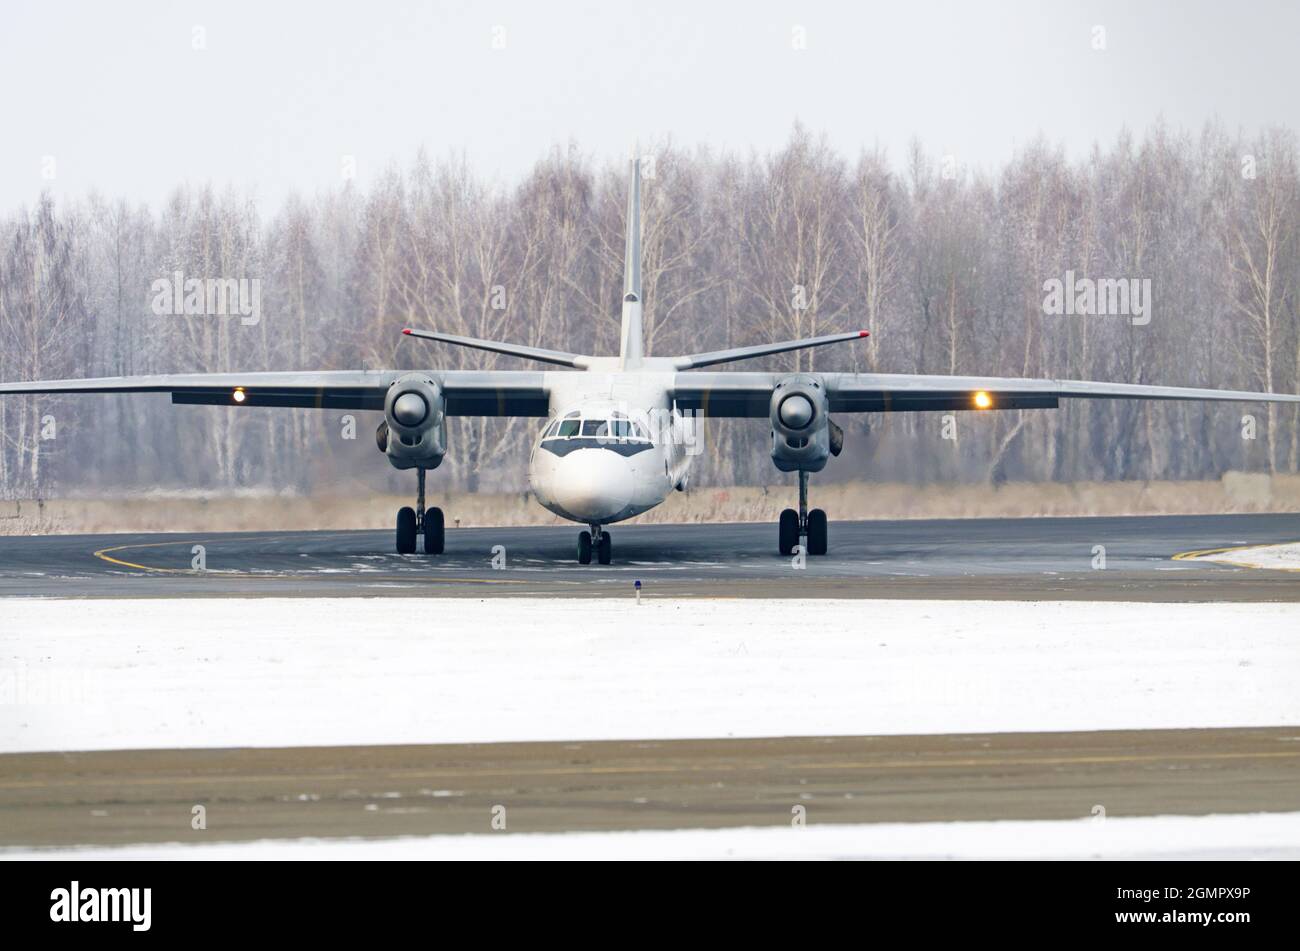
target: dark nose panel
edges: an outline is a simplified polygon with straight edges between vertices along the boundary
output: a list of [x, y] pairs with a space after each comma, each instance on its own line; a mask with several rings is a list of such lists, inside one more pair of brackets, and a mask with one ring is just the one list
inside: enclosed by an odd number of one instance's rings
[[540, 444], [542, 449], [562, 457], [580, 449], [602, 449], [614, 452], [626, 458], [654, 448], [649, 442], [622, 442], [596, 437], [574, 437], [572, 438], [556, 438], [545, 440]]

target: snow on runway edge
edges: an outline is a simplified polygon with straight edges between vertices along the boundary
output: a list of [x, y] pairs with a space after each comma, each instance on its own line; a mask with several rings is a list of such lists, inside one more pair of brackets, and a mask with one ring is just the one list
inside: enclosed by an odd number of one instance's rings
[[1212, 561], [1260, 569], [1291, 571], [1300, 571], [1300, 542], [1275, 545], [1240, 547], [1200, 555], [1194, 560]]
[[725, 600], [427, 599], [0, 600], [0, 751], [370, 744], [1180, 728], [1300, 724], [1300, 605], [815, 600]]

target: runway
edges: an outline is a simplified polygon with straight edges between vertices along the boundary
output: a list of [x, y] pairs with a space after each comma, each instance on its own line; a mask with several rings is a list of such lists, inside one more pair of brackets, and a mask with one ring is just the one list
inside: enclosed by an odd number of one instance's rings
[[[523, 596], [604, 597], [625, 592], [639, 579], [647, 596], [901, 598], [1049, 600], [1209, 601], [1300, 601], [1300, 574], [1174, 559], [1179, 553], [1254, 544], [1273, 544], [1300, 540], [1300, 514], [832, 522], [830, 555], [808, 558], [802, 569], [776, 552], [776, 527], [766, 524], [612, 526], [615, 564], [582, 566], [575, 561], [577, 526], [448, 529], [444, 555], [396, 555], [391, 531], [346, 531], [15, 537], [0, 537], [0, 596], [88, 597], [339, 596]], [[204, 546], [205, 571], [192, 570], [195, 545]]]
[[[1010, 616], [1053, 605], [953, 606], [961, 618], [945, 620], [932, 607], [890, 623], [897, 636], [857, 637], [857, 608], [805, 637], [779, 607], [721, 600], [696, 605], [729, 613], [729, 638], [717, 639], [723, 624], [666, 638], [662, 625], [643, 620], [681, 597], [1300, 602], [1300, 574], [1174, 558], [1186, 552], [1300, 540], [1300, 515], [832, 523], [831, 554], [798, 567], [776, 553], [773, 525], [634, 525], [614, 528], [615, 565], [580, 566], [573, 559], [575, 527], [449, 530], [444, 556], [391, 554], [391, 532], [218, 533], [211, 534], [0, 537], [0, 595], [44, 598], [468, 597], [456, 623], [428, 631], [388, 619], [402, 604], [303, 602], [283, 624], [268, 615], [248, 634], [233, 601], [209, 602], [202, 625], [182, 620], [194, 608], [182, 599], [151, 621], [139, 605], [102, 603], [84, 629], [78, 607], [68, 603], [12, 602], [8, 617], [15, 671], [66, 673], [89, 693], [74, 722], [56, 705], [29, 706], [23, 716], [52, 739], [32, 749], [83, 750], [0, 754], [0, 847], [112, 846], [493, 833], [494, 808], [504, 807], [508, 833], [787, 827], [800, 806], [809, 825], [1082, 819], [1102, 809], [1108, 817], [1300, 812], [1300, 727], [1164, 728], [1296, 722], [1285, 685], [1290, 639], [1278, 640], [1276, 607], [1074, 605], [1014, 626]], [[615, 630], [584, 630], [576, 617], [548, 633], [518, 617], [509, 625], [466, 620], [472, 614], [526, 602], [494, 602], [493, 598], [629, 596], [637, 579], [649, 603]], [[554, 740], [584, 732], [597, 713], [644, 711], [651, 724], [625, 729], [622, 739]], [[1150, 640], [1151, 625], [1124, 626], [1104, 612], [1193, 612], [1166, 642]], [[717, 739], [626, 739], [670, 735], [658, 721], [669, 711], [708, 725], [695, 734]], [[89, 723], [112, 723], [114, 745], [164, 749], [100, 749], [78, 744]], [[18, 624], [18, 614], [67, 605], [60, 625]], [[192, 745], [252, 707], [245, 733]], [[317, 736], [324, 718], [345, 730], [353, 719], [382, 734]], [[1207, 611], [1257, 612], [1255, 626], [1224, 618], [1203, 630]], [[1121, 644], [1141, 666], [1116, 678], [1112, 652]], [[762, 712], [781, 702], [797, 704], [779, 720], [752, 727]], [[569, 716], [573, 724], [544, 737], [523, 729]], [[937, 708], [955, 711], [934, 729], [914, 719]], [[266, 723], [293, 721], [278, 740], [267, 740]], [[836, 712], [813, 729], [799, 729], [827, 705]], [[203, 545], [207, 571], [192, 570], [193, 546]], [[194, 806], [206, 809], [206, 830], [190, 828]], [[1111, 624], [1071, 620], [1084, 611], [1112, 618]], [[1005, 708], [1006, 726], [973, 717]], [[1206, 714], [1206, 696], [1223, 701], [1224, 714]], [[586, 604], [550, 605], [550, 611], [586, 612]], [[742, 630], [733, 614], [762, 614]]]
[[[494, 808], [503, 807], [508, 833], [790, 825], [797, 805], [808, 824], [1083, 818], [1104, 812], [1107, 817], [1300, 811], [1300, 728], [957, 735], [204, 750], [166, 750], [0, 755], [0, 846], [113, 845], [175, 841], [197, 843], [274, 838], [491, 833]], [[206, 809], [206, 830], [191, 829], [193, 806]]]

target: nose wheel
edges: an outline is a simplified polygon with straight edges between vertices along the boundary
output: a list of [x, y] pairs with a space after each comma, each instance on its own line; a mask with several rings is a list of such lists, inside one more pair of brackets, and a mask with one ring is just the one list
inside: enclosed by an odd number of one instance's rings
[[590, 564], [594, 553], [599, 564], [608, 565], [612, 563], [612, 540], [610, 534], [602, 529], [600, 525], [591, 525], [592, 530], [580, 532], [578, 540], [578, 562], [583, 565]]
[[789, 556], [802, 538], [806, 538], [805, 552], [810, 555], [825, 555], [828, 550], [828, 521], [826, 513], [820, 509], [807, 510], [808, 472], [799, 471], [799, 510], [786, 509], [781, 512], [779, 519], [779, 553]]
[[422, 536], [424, 553], [429, 554], [442, 554], [445, 546], [445, 524], [443, 512], [439, 507], [425, 508], [425, 486], [426, 470], [420, 467], [417, 471], [418, 477], [418, 491], [416, 507], [403, 507], [397, 512], [396, 529], [396, 549], [399, 554], [413, 554], [417, 549], [417, 536]]

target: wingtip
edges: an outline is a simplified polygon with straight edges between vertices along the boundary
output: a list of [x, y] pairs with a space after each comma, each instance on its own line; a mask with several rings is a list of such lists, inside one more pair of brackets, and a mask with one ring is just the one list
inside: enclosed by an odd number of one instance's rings
[[403, 328], [401, 332], [405, 335], [412, 335], [412, 328]]
[[859, 338], [864, 338], [870, 336], [869, 332], [865, 330], [860, 330], [858, 334]]

